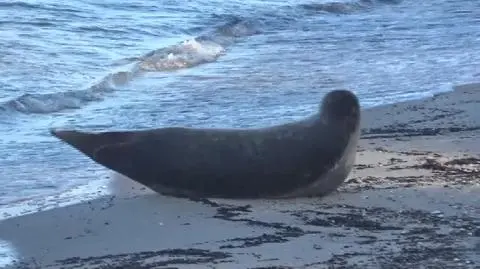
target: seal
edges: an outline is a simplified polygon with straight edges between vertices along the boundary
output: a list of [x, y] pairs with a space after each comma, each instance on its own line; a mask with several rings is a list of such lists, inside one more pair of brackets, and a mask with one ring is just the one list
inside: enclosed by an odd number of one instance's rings
[[354, 165], [360, 127], [360, 105], [357, 97], [352, 91], [342, 89], [329, 92], [324, 97], [317, 113], [300, 120], [267, 127], [239, 129], [168, 127], [144, 130], [92, 132], [50, 129], [51, 134], [80, 151], [98, 164], [123, 175], [163, 195], [180, 197], [201, 198], [284, 198], [307, 196], [324, 196], [337, 189], [346, 179]]

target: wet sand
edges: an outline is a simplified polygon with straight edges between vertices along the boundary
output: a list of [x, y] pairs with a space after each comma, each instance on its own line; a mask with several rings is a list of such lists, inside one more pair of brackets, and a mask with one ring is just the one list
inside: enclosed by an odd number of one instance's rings
[[358, 149], [356, 166], [346, 183], [337, 191], [326, 197], [283, 200], [242, 200], [238, 201], [217, 199], [194, 201], [161, 196], [125, 179], [116, 179], [116, 194], [31, 214], [9, 218], [0, 222], [0, 240], [5, 240], [14, 248], [18, 256], [8, 268], [448, 268], [480, 268], [480, 84], [471, 84], [430, 98], [374, 108], [364, 111], [362, 138]]

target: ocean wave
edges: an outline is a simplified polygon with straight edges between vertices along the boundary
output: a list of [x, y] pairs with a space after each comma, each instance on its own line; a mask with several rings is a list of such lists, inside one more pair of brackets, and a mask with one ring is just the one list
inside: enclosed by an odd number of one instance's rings
[[188, 68], [215, 61], [215, 60], [226, 52], [226, 47], [236, 42], [236, 39], [249, 36], [254, 35], [259, 33], [258, 25], [255, 22], [236, 17], [233, 17], [231, 20], [198, 37], [192, 38], [171, 46], [150, 52], [141, 58], [137, 66], [140, 70], [149, 71], [164, 71]]
[[130, 32], [126, 30], [118, 28], [117, 29], [113, 29], [108, 27], [104, 27], [96, 25], [91, 25], [93, 26], [80, 26], [75, 29], [79, 31], [80, 32], [84, 32], [89, 33], [96, 32], [104, 34], [127, 34]]
[[193, 38], [187, 39], [176, 44], [151, 51], [142, 56], [121, 59], [116, 61], [115, 66], [134, 63], [137, 71], [153, 72], [151, 71], [170, 71], [179, 69], [195, 67], [201, 64], [212, 62], [225, 53], [228, 46], [232, 45], [240, 38], [242, 38], [260, 33], [259, 27], [259, 23], [233, 16], [228, 21], [223, 23], [209, 31], [205, 31], [205, 33]]
[[[218, 15], [214, 14], [217, 18], [228, 21], [219, 26], [214, 28], [214, 30], [195, 38], [186, 40], [172, 46], [153, 51], [140, 58], [130, 58], [140, 61], [137, 65], [140, 70], [147, 71], [166, 71], [193, 67], [205, 63], [213, 62], [219, 57], [226, 52], [226, 47], [234, 43], [240, 38], [260, 34], [262, 26], [261, 22], [265, 18], [247, 19], [231, 15]], [[360, 0], [353, 2], [331, 2], [320, 4], [308, 4], [300, 5], [300, 7], [307, 9], [321, 10], [333, 13], [349, 13], [370, 8], [380, 3], [392, 4], [402, 2], [399, 0]]]
[[379, 4], [399, 4], [402, 0], [358, 0], [360, 1], [344, 2], [337, 2], [317, 3], [301, 4], [300, 7], [310, 11], [330, 13], [337, 14], [349, 14], [364, 11], [371, 9], [375, 7]]
[[125, 71], [111, 73], [97, 83], [83, 90], [64, 92], [41, 94], [24, 94], [16, 98], [0, 104], [0, 110], [11, 112], [19, 112], [27, 114], [41, 114], [57, 112], [68, 109], [77, 109], [93, 101], [101, 101], [106, 93], [114, 91], [116, 87], [124, 85], [130, 81], [136, 74], [135, 72]]
[[9, 8], [9, 7], [18, 8], [27, 8], [32, 9], [41, 8], [41, 5], [36, 4], [28, 3], [21, 1], [11, 1], [7, 2], [0, 2], [0, 7], [4, 7]]
[[[173, 45], [152, 51], [142, 56], [118, 60], [117, 62], [125, 65], [132, 64], [132, 68], [127, 71], [117, 72], [108, 75], [95, 84], [83, 90], [44, 94], [26, 94], [0, 104], [0, 110], [9, 111], [15, 111], [23, 113], [51, 113], [69, 109], [76, 109], [94, 101], [101, 101], [104, 97], [105, 93], [114, 91], [119, 86], [127, 83], [143, 72], [152, 72], [171, 71], [198, 66], [202, 64], [214, 62], [227, 51], [227, 47], [246, 37], [262, 33], [263, 22], [269, 25], [275, 25], [272, 21], [285, 19], [285, 10], [278, 11], [276, 17], [271, 10], [264, 16], [258, 14], [252, 20], [229, 14], [213, 14], [218, 25], [200, 35]], [[343, 13], [350, 13], [367, 9], [379, 4], [395, 4], [401, 2], [400, 0], [361, 0], [353, 2], [336, 2], [303, 4], [295, 7], [291, 17], [300, 16], [295, 11], [299, 7], [304, 10], [312, 10], [338, 14]], [[9, 5], [30, 8], [38, 8], [38, 6], [17, 1], [9, 3]], [[111, 32], [111, 29], [99, 27], [93, 27], [82, 29], [87, 31], [102, 31]], [[288, 11], [293, 11], [291, 6]]]
[[46, 5], [38, 3], [29, 3], [22, 1], [9, 1], [5, 2], [0, 2], [0, 8], [18, 8], [34, 10], [39, 10], [67, 12], [71, 13], [82, 12], [70, 6], [68, 7], [64, 7], [64, 5], [52, 4], [48, 4]]
[[255, 24], [246, 21], [235, 17], [234, 19], [215, 28], [211, 31], [197, 37], [167, 47], [152, 51], [143, 56], [127, 59], [123, 59], [123, 64], [127, 64], [134, 63], [133, 67], [127, 71], [116, 72], [108, 75], [95, 84], [83, 90], [44, 94], [25, 94], [12, 100], [7, 101], [0, 105], [0, 110], [9, 111], [15, 111], [28, 114], [34, 113], [41, 114], [57, 112], [68, 109], [77, 109], [91, 102], [103, 100], [105, 93], [114, 91], [119, 86], [125, 85], [135, 77], [142, 74], [142, 72], [163, 71], [168, 71], [197, 66], [204, 63], [213, 62], [225, 52], [226, 46], [234, 43], [236, 38], [243, 37], [259, 32], [254, 28]]
[[36, 19], [38, 20], [36, 21], [32, 20], [28, 21], [22, 21], [4, 20], [0, 20], [0, 26], [5, 25], [23, 25], [27, 26], [44, 27], [50, 27], [55, 26], [61, 21], [44, 21]]
[[181, 44], [175, 45], [167, 49], [157, 52], [141, 61], [138, 65], [141, 70], [148, 71], [161, 71], [172, 70], [191, 67], [206, 63], [215, 61], [225, 50], [225, 48], [215, 42], [205, 41], [198, 41], [194, 39], [183, 41]]

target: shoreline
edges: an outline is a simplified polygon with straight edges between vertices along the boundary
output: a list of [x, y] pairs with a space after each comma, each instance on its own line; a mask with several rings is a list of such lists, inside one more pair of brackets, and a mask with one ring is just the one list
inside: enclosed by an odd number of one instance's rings
[[[113, 180], [115, 192], [83, 201], [53, 201], [55, 207], [36, 213], [0, 219], [0, 259], [11, 254], [2, 254], [2, 240], [10, 243], [24, 259], [6, 268], [50, 268], [69, 268], [85, 266], [100, 268], [102, 262], [115, 264], [127, 261], [149, 268], [146, 264], [179, 268], [207, 268], [211, 266], [223, 268], [258, 268], [262, 266], [292, 266], [296, 268], [318, 268], [324, 266], [342, 266], [350, 268], [416, 268], [427, 265], [473, 268], [480, 263], [480, 207], [480, 114], [474, 112], [480, 101], [480, 83], [457, 85], [452, 91], [437, 94], [432, 97], [372, 107], [363, 110], [362, 131], [356, 165], [345, 184], [336, 192], [322, 199], [264, 200], [247, 200], [239, 201], [211, 199], [203, 203], [161, 196], [132, 183], [127, 179]], [[279, 254], [287, 251], [290, 255]]]
[[[60, 206], [67, 206], [85, 200], [82, 196], [86, 196], [89, 198], [95, 198], [104, 195], [113, 194], [107, 189], [112, 177], [118, 177], [119, 175], [108, 173], [106, 173], [95, 175], [102, 178], [82, 184], [79, 183], [69, 188], [50, 193], [44, 194], [40, 193], [32, 195], [26, 198], [12, 199], [5, 203], [0, 203], [0, 208], [3, 212], [0, 215], [0, 221], [9, 218], [19, 216], [26, 214], [34, 213], [41, 209], [43, 210], [50, 209]], [[405, 104], [414, 103], [424, 100], [428, 100], [433, 97], [426, 96], [428, 97], [418, 98], [398, 102], [372, 106], [363, 110], [363, 113], [372, 114], [372, 111], [388, 108], [400, 104], [407, 103]], [[472, 83], [460, 84], [452, 86], [450, 90], [446, 91], [441, 91], [433, 94], [433, 96], [448, 94], [460, 89], [471, 91], [480, 86], [480, 82], [478, 83]], [[87, 191], [89, 188], [102, 189], [99, 191], [91, 192]], [[66, 200], [68, 199], [71, 201], [66, 201], [59, 204], [57, 200]], [[361, 139], [365, 137], [364, 131], [366, 130], [362, 129], [362, 135]], [[36, 203], [41, 203], [41, 206], [31, 205]], [[76, 196], [70, 196], [68, 195], [76, 192]], [[365, 120], [363, 119], [362, 125], [365, 125]], [[480, 146], [478, 151], [480, 153]]]

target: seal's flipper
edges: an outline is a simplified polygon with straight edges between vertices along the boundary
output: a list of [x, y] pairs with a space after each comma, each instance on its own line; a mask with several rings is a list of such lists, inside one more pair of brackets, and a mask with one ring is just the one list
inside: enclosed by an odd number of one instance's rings
[[81, 132], [73, 130], [60, 130], [50, 129], [50, 133], [61, 140], [77, 149], [91, 158], [93, 158], [95, 151], [107, 145], [112, 145], [125, 142], [129, 140], [130, 136], [127, 132], [113, 132], [93, 133]]

